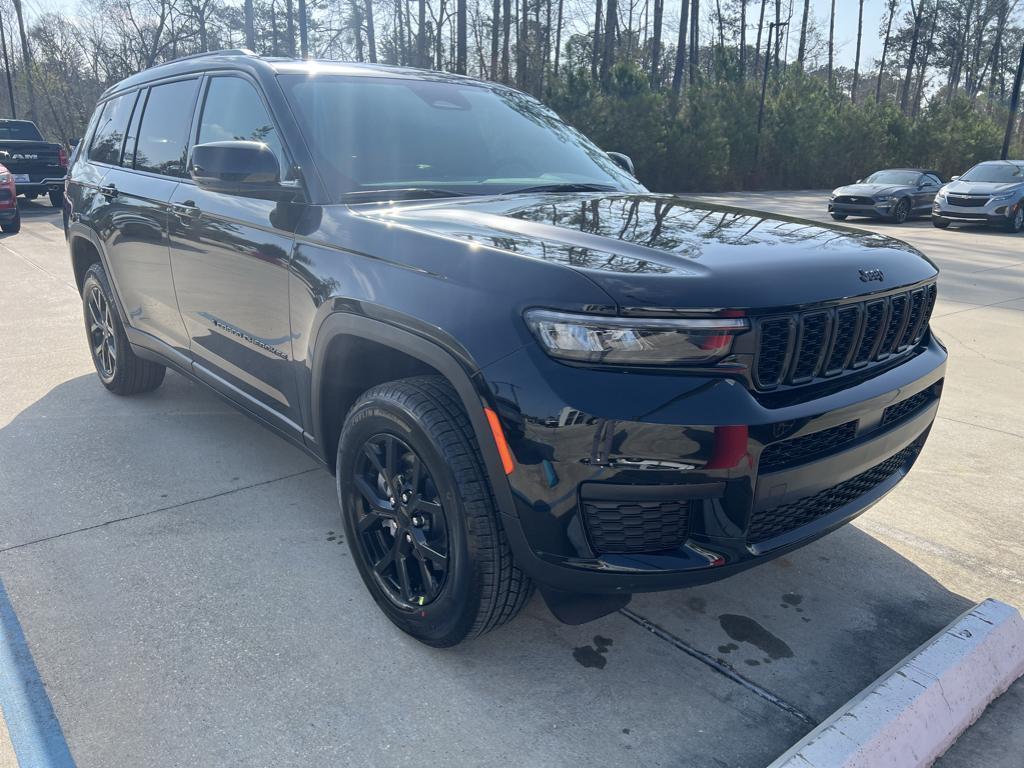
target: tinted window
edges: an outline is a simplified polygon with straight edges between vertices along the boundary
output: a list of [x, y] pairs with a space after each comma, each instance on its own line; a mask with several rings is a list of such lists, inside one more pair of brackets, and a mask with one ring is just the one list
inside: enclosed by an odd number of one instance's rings
[[133, 92], [110, 100], [105, 105], [89, 151], [89, 159], [94, 161], [112, 164], [119, 164], [121, 151], [128, 124], [137, 94]]
[[143, 109], [140, 107], [146, 102], [147, 91], [140, 91], [138, 104], [141, 105], [134, 110], [127, 133], [121, 164], [125, 167], [132, 168], [135, 163], [136, 149], [140, 123], [142, 118]]
[[998, 183], [1019, 183], [1024, 181], [1024, 168], [1013, 163], [1002, 161], [983, 163], [975, 166], [960, 177], [964, 181]]
[[876, 172], [870, 175], [865, 181], [865, 183], [885, 184], [890, 184], [910, 186], [916, 185], [920, 177], [919, 173], [911, 171], [890, 170]]
[[0, 140], [20, 140], [41, 141], [43, 138], [34, 123], [27, 121], [12, 121], [0, 121]]
[[271, 148], [280, 161], [284, 161], [280, 139], [272, 121], [257, 91], [249, 82], [237, 77], [218, 77], [210, 80], [196, 143], [235, 140], [261, 141]]
[[139, 132], [134, 168], [170, 176], [179, 176], [183, 173], [188, 130], [192, 115], [198, 80], [186, 80], [153, 87], [149, 93]]
[[931, 185], [940, 186], [942, 183], [940, 179], [936, 175], [932, 174], [927, 174], [924, 178], [926, 183]]

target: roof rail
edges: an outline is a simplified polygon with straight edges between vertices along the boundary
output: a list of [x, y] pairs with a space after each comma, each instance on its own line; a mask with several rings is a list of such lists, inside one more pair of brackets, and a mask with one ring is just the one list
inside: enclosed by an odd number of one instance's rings
[[179, 57], [164, 63], [170, 63], [215, 56], [227, 56], [231, 55], [257, 57], [257, 55], [254, 51], [244, 48], [236, 48], [234, 49], [223, 49], [204, 52]]

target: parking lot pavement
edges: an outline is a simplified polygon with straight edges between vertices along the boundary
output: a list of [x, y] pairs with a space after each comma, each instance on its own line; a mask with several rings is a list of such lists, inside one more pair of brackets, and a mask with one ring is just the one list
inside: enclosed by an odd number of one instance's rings
[[[582, 627], [563, 627], [536, 598], [517, 621], [478, 641], [447, 652], [423, 647], [391, 628], [363, 588], [343, 541], [331, 477], [309, 459], [195, 385], [173, 374], [151, 395], [121, 400], [102, 390], [92, 371], [58, 215], [43, 205], [25, 204], [23, 232], [0, 242], [0, 438], [0, 574], [78, 766], [504, 764], [762, 766], [971, 604], [990, 595], [1024, 608], [1024, 521], [1022, 515], [1024, 425], [1019, 403], [1024, 390], [1024, 238], [979, 231], [937, 231], [926, 223], [870, 227], [915, 243], [943, 267], [935, 327], [952, 352], [945, 396], [930, 443], [906, 482], [855, 523], [783, 559], [709, 587], [637, 597], [627, 610]], [[729, 197], [727, 202], [822, 219], [821, 193]], [[1010, 722], [1020, 694], [1016, 686], [986, 722]]]

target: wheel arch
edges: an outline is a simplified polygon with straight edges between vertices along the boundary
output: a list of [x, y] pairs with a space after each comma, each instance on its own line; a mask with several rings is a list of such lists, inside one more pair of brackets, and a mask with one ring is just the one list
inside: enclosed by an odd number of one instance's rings
[[342, 311], [337, 311], [328, 315], [318, 329], [309, 362], [311, 424], [317, 451], [333, 473], [338, 439], [345, 414], [363, 392], [380, 383], [417, 375], [439, 375], [449, 383], [458, 395], [475, 434], [499, 510], [510, 516], [516, 516], [510, 488], [495, 441], [484, 412], [490, 399], [475, 367], [461, 354], [457, 356], [438, 341], [387, 322]]

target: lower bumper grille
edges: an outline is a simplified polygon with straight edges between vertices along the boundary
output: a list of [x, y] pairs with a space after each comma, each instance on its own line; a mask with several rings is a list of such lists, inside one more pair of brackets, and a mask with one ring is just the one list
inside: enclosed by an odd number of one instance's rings
[[679, 547], [687, 540], [692, 503], [700, 503], [690, 500], [659, 500], [632, 502], [594, 500], [583, 499], [582, 507], [591, 545], [597, 554], [625, 554], [671, 550]]
[[753, 515], [748, 530], [747, 540], [753, 544], [790, 531], [831, 513], [869, 492], [896, 473], [915, 457], [919, 450], [919, 445], [914, 443], [891, 457], [869, 469], [837, 485], [793, 502], [766, 509]]
[[798, 464], [810, 459], [817, 459], [828, 455], [840, 447], [850, 442], [856, 437], [857, 421], [855, 420], [837, 426], [807, 435], [771, 444], [765, 448], [761, 455], [759, 466], [760, 472], [770, 472]]

